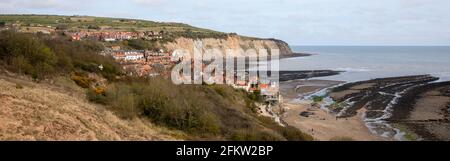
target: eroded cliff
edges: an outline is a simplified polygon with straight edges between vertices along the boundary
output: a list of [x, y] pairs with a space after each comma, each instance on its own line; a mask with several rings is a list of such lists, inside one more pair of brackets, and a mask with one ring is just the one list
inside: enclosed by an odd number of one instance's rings
[[253, 49], [257, 50], [262, 49], [267, 49], [270, 54], [270, 49], [279, 49], [280, 53], [280, 56], [292, 56], [293, 53], [289, 46], [286, 42], [280, 40], [272, 39], [264, 39], [246, 38], [239, 36], [229, 36], [225, 39], [206, 38], [204, 39], [194, 39], [181, 37], [176, 39], [175, 42], [171, 42], [164, 45], [167, 49], [172, 51], [178, 49], [183, 49], [187, 50], [191, 53], [195, 52], [194, 51], [194, 44], [196, 40], [202, 42], [202, 50], [213, 49], [218, 49], [225, 53], [227, 49], [237, 50], [242, 49], [242, 50]]

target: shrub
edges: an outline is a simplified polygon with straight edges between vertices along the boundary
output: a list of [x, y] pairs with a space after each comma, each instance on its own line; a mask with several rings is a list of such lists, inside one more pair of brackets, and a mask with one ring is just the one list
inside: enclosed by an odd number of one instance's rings
[[75, 74], [71, 76], [71, 79], [79, 86], [83, 88], [87, 88], [91, 87], [92, 81], [93, 80], [86, 76], [75, 75]]
[[225, 98], [226, 98], [231, 101], [236, 101], [237, 97], [236, 99], [236, 96], [240, 97], [245, 95], [240, 95], [240, 91], [237, 90], [227, 85], [219, 85], [215, 84], [217, 85], [213, 85], [207, 86], [213, 89], [216, 93]]
[[273, 129], [281, 134], [286, 140], [291, 141], [313, 141], [313, 137], [310, 135], [302, 132], [296, 128], [291, 126], [284, 126], [286, 127], [281, 126], [277, 123], [273, 121], [273, 118], [267, 117], [260, 117], [262, 116], [258, 117], [259, 121], [261, 121], [265, 126], [270, 128]]
[[312, 136], [304, 133], [294, 127], [290, 126], [288, 126], [281, 129], [281, 133], [287, 140], [292, 141], [312, 141], [314, 140]]
[[[122, 74], [121, 66], [111, 57], [107, 57], [97, 54], [103, 47], [98, 42], [92, 41], [75, 41], [73, 42], [63, 37], [52, 37], [44, 35], [19, 33], [7, 30], [0, 32], [0, 62], [5, 65], [6, 68], [14, 72], [26, 74], [37, 80], [54, 76], [60, 74], [67, 75], [73, 71], [79, 70], [101, 74], [101, 75], [110, 80], [115, 79], [115, 77]], [[105, 69], [101, 70], [97, 66], [103, 65]]]
[[168, 81], [163, 81], [156, 79], [152, 80], [126, 80], [109, 85], [106, 89], [105, 95], [99, 94], [98, 89], [94, 89], [87, 94], [91, 101], [108, 104], [116, 113], [125, 118], [130, 118], [138, 116], [142, 116], [147, 117], [155, 123], [177, 129], [185, 131], [189, 133], [202, 134], [216, 134], [220, 132], [220, 126], [217, 117], [211, 111], [207, 110], [212, 103], [204, 102], [201, 95], [198, 95], [196, 91], [190, 87], [182, 88], [177, 88]]
[[101, 28], [99, 26], [95, 25], [87, 25], [89, 26], [86, 28], [91, 29], [99, 30]]
[[[128, 90], [132, 90], [127, 86], [117, 86], [115, 90], [115, 96], [112, 96], [116, 99], [112, 100], [109, 97], [108, 102], [113, 102], [113, 108], [120, 113], [121, 116], [125, 118], [132, 118], [136, 116], [139, 112], [138, 111], [138, 101], [139, 101], [135, 94]], [[111, 96], [111, 93], [108, 95], [107, 96]]]
[[261, 91], [259, 90], [255, 90], [255, 91], [248, 93], [248, 98], [249, 98], [254, 101], [257, 102], [262, 102], [263, 100], [263, 99], [261, 95]]
[[108, 105], [108, 100], [104, 94], [99, 94], [93, 89], [88, 89], [86, 95], [88, 100], [93, 102], [106, 105], [107, 103]]
[[17, 83], [16, 82], [15, 88], [18, 89], [23, 89], [24, 88], [21, 84]]
[[207, 110], [211, 104], [203, 99], [202, 96], [189, 87], [183, 89], [169, 88], [164, 89], [164, 85], [166, 87], [174, 86], [169, 84], [158, 82], [159, 83], [158, 87], [152, 87], [157, 89], [144, 88], [142, 92], [142, 98], [138, 105], [143, 109], [144, 114], [156, 122], [190, 132], [199, 133], [218, 133], [220, 129], [219, 128], [218, 121], [215, 115]]
[[[118, 63], [111, 57], [107, 57], [97, 54], [103, 48], [97, 41], [71, 41], [65, 37], [52, 37], [44, 35], [38, 35], [19, 33], [8, 31], [0, 31], [0, 64], [13, 72], [26, 74], [36, 79], [50, 78], [58, 75], [69, 76], [78, 85], [87, 89], [86, 96], [90, 101], [103, 104], [124, 118], [146, 117], [157, 124], [184, 131], [197, 136], [201, 136], [237, 140], [286, 140], [282, 137], [294, 138], [295, 132], [288, 130], [283, 132], [279, 125], [275, 126], [269, 123], [261, 123], [249, 109], [256, 110], [255, 101], [261, 101], [259, 90], [249, 94], [245, 92], [237, 91], [227, 86], [215, 85], [211, 86], [193, 85], [174, 85], [170, 81], [157, 78], [152, 79], [125, 77], [116, 80], [116, 76], [123, 76], [122, 69]], [[88, 77], [86, 73], [95, 73], [108, 79], [110, 84], [105, 87], [90, 88], [95, 80]], [[220, 38], [221, 34], [213, 35], [206, 35], [193, 31], [191, 37], [216, 36]], [[142, 44], [139, 40], [130, 44], [138, 48], [153, 44]], [[99, 64], [104, 66], [103, 70], [98, 69]]]
[[210, 86], [212, 88], [219, 94], [222, 96], [226, 97], [227, 96], [227, 92], [225, 88], [226, 88], [226, 87], [218, 85], [214, 85]]
[[89, 88], [91, 84], [91, 80], [85, 77], [77, 76], [72, 76], [71, 79], [75, 81], [74, 82], [78, 85], [83, 88]]
[[253, 113], [257, 113], [258, 112], [258, 108], [260, 108], [256, 105], [255, 104], [251, 99], [247, 98], [246, 100], [245, 98], [245, 103], [247, 108], [251, 110]]
[[140, 39], [134, 39], [132, 40], [127, 40], [127, 41], [126, 45], [130, 46], [132, 48], [139, 50], [152, 50], [156, 48], [156, 45], [154, 41], [148, 41]]
[[58, 24], [56, 27], [57, 30], [67, 30], [69, 28], [67, 24]]
[[31, 74], [30, 75], [35, 72], [34, 71], [33, 66], [28, 62], [30, 61], [23, 56], [21, 55], [18, 56], [13, 58], [11, 58], [11, 64], [12, 66], [16, 66], [17, 68], [11, 70], [18, 72], [19, 73]]
[[105, 89], [102, 87], [96, 87], [95, 90], [94, 90], [97, 95], [105, 95]]
[[241, 130], [236, 132], [232, 135], [230, 139], [233, 141], [282, 141], [283, 139], [279, 137], [277, 137], [272, 134], [266, 132], [258, 131], [250, 129], [245, 129], [247, 130]]
[[19, 34], [9, 31], [2, 31], [0, 34], [0, 60], [6, 63], [11, 71], [15, 71], [19, 73], [22, 73], [30, 75], [35, 79], [41, 79], [49, 75], [53, 75], [55, 71], [54, 66], [57, 60], [55, 53], [42, 42], [38, 39], [32, 36], [25, 34]]
[[[171, 81], [159, 78], [142, 78], [126, 77], [123, 79], [113, 82], [103, 89], [106, 93], [103, 95], [96, 91], [97, 89], [91, 89], [88, 93], [88, 98], [93, 101], [107, 105], [111, 109], [117, 114], [123, 118], [146, 117], [155, 124], [183, 131], [194, 136], [197, 139], [202, 137], [215, 139], [220, 138], [231, 140], [308, 140], [307, 135], [302, 133], [296, 129], [285, 129], [277, 124], [270, 118], [265, 119], [264, 121], [258, 120], [256, 114], [251, 112], [247, 113], [246, 100], [249, 106], [254, 106], [254, 102], [247, 97], [247, 93], [232, 89], [226, 86], [216, 85], [173, 85]], [[233, 98], [244, 98], [234, 100]]]

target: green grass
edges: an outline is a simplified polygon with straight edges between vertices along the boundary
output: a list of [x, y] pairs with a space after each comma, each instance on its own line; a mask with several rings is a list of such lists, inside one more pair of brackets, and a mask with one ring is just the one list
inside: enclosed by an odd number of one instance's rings
[[[312, 140], [312, 137], [292, 127], [282, 127], [269, 118], [259, 117], [255, 112], [255, 102], [261, 100], [257, 93], [250, 94], [242, 90], [237, 90], [225, 85], [174, 85], [170, 80], [161, 78], [141, 78], [124, 76], [120, 66], [112, 57], [107, 57], [96, 54], [101, 50], [101, 46], [95, 41], [71, 41], [62, 35], [51, 37], [47, 35], [19, 33], [11, 31], [1, 31], [0, 36], [0, 66], [12, 72], [30, 76], [37, 80], [46, 79], [50, 80], [64, 77], [72, 80], [80, 86], [85, 88], [87, 97], [90, 101], [104, 105], [112, 111], [126, 119], [132, 119], [136, 117], [144, 117], [156, 124], [172, 129], [179, 130], [191, 134], [185, 139], [199, 140]], [[90, 78], [90, 74], [106, 78], [107, 83], [98, 84], [95, 79]], [[104, 66], [103, 70], [98, 69], [99, 63]]]
[[[163, 31], [168, 34], [160, 41], [164, 42], [172, 42], [179, 37], [183, 37], [196, 39], [207, 38], [214, 38], [223, 39], [229, 36], [236, 36], [236, 33], [227, 33], [196, 27], [182, 23], [177, 23], [157, 22], [153, 21], [123, 18], [110, 18], [104, 17], [82, 16], [73, 16], [51, 15], [21, 14], [0, 14], [0, 23], [13, 24], [19, 24], [23, 27], [27, 27], [40, 25], [44, 27], [48, 26], [66, 29], [70, 31], [89, 30], [94, 31], [91, 26], [100, 27], [107, 27], [112, 29], [110, 30], [131, 31], [152, 31], [156, 32]], [[253, 40], [258, 38], [243, 36], [239, 36], [244, 40]]]
[[114, 30], [137, 31], [152, 31], [156, 32], [163, 31], [170, 34], [166, 36], [170, 39], [176, 38], [182, 36], [190, 38], [224, 38], [229, 34], [225, 33], [196, 27], [181, 23], [173, 23], [157, 22], [145, 20], [118, 18], [95, 17], [89, 16], [70, 16], [48, 15], [4, 15], [0, 15], [0, 22], [4, 22], [7, 24], [13, 24], [11, 23], [19, 24], [23, 26], [34, 26], [39, 25], [46, 26], [50, 26], [54, 27], [63, 26], [69, 30], [76, 30], [83, 29], [87, 30], [93, 26], [99, 26], [97, 27], [107, 26]]
[[[8, 69], [14, 72], [29, 75], [36, 80], [44, 79], [54, 77], [60, 75], [67, 75], [76, 71], [97, 73], [111, 80], [116, 76], [122, 73], [120, 65], [115, 62], [112, 57], [107, 57], [97, 54], [101, 50], [101, 46], [97, 42], [85, 41], [74, 42], [70, 41], [64, 37], [52, 37], [44, 35], [19, 33], [11, 31], [0, 31], [0, 63]], [[101, 63], [105, 68], [99, 71], [98, 67]]]
[[291, 127], [283, 127], [274, 122], [272, 118], [260, 117], [250, 109], [249, 104], [253, 107], [255, 102], [248, 98], [248, 94], [224, 85], [173, 85], [170, 80], [159, 78], [127, 78], [110, 84], [105, 87], [105, 93], [103, 94], [94, 91], [94, 89], [89, 90], [87, 94], [89, 100], [106, 105], [113, 111], [120, 116], [130, 119], [137, 117], [146, 117], [156, 124], [174, 129], [183, 131], [191, 135], [188, 139], [199, 140], [210, 139], [237, 140], [297, 140], [301, 141], [308, 140], [312, 140], [312, 137], [299, 131], [298, 129]]

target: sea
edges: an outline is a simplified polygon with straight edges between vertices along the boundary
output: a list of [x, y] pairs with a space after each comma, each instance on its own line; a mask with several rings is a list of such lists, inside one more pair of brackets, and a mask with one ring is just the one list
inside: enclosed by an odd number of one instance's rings
[[[368, 80], [378, 78], [428, 74], [439, 77], [441, 81], [450, 81], [450, 46], [292, 46], [291, 48], [294, 52], [301, 53], [308, 53], [314, 55], [305, 57], [296, 57], [279, 60], [280, 70], [294, 71], [305, 70], [336, 70], [345, 72], [338, 75], [316, 78], [315, 79], [344, 81], [349, 82]], [[381, 118], [374, 121], [368, 121], [363, 114], [366, 125], [372, 133], [397, 140], [405, 140], [404, 133], [387, 123]], [[324, 89], [311, 95], [322, 95], [328, 89]], [[333, 102], [330, 97], [325, 97], [329, 104]], [[398, 96], [391, 101], [391, 103], [396, 103]], [[385, 110], [388, 115], [390, 112]]]
[[315, 79], [336, 80], [350, 82], [366, 80], [377, 78], [429, 74], [440, 78], [440, 81], [450, 81], [450, 46], [291, 46], [293, 51], [299, 53], [306, 53], [313, 54], [313, 56], [288, 58], [280, 60], [280, 70], [294, 71], [303, 70], [337, 70], [345, 72], [338, 75], [319, 78]]

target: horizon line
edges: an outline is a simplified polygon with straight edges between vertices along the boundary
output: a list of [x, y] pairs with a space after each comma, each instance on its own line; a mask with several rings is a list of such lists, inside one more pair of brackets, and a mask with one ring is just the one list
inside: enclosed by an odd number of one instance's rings
[[381, 45], [377, 44], [373, 45], [326, 45], [328, 44], [312, 45], [302, 44], [300, 45], [288, 45], [291, 46], [320, 46], [337, 47], [450, 47], [450, 45]]

